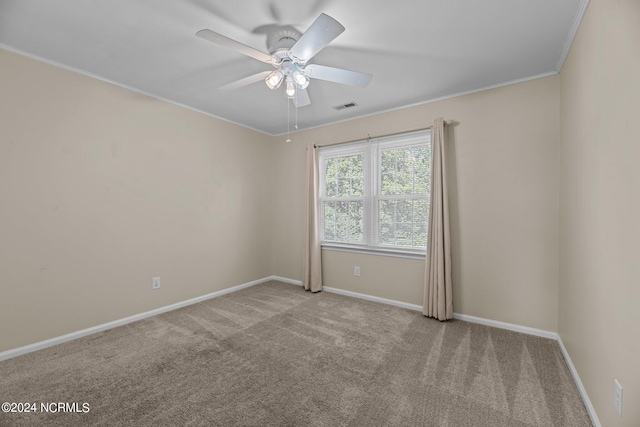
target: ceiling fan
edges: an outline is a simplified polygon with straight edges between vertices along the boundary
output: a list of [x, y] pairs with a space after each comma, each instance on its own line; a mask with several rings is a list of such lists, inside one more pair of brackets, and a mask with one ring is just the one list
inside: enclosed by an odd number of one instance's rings
[[231, 90], [246, 86], [263, 80], [270, 89], [275, 90], [285, 83], [287, 97], [294, 100], [295, 107], [301, 107], [311, 104], [307, 90], [311, 78], [362, 87], [366, 87], [370, 82], [372, 78], [371, 74], [314, 64], [307, 63], [313, 57], [345, 30], [343, 26], [333, 18], [323, 13], [313, 23], [297, 40], [295, 35], [287, 33], [278, 38], [269, 48], [269, 55], [213, 31], [205, 29], [198, 31], [196, 35], [218, 45], [235, 51], [273, 66], [275, 70], [261, 72], [220, 87], [221, 90]]

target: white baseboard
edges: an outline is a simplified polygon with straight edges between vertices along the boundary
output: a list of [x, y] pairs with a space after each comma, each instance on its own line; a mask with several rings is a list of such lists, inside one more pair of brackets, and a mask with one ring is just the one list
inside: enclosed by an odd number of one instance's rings
[[417, 305], [399, 301], [363, 294], [331, 287], [323, 287], [323, 290], [328, 292], [352, 297], [386, 304], [408, 309], [416, 311], [422, 311], [422, 306]]
[[[49, 347], [120, 326], [173, 310], [194, 304], [273, 280], [300, 286], [302, 285], [302, 281], [276, 276], [271, 276], [218, 291], [198, 297], [128, 317], [78, 331], [18, 348], [0, 352], [0, 362], [5, 360]], [[453, 318], [465, 321], [527, 334], [556, 340], [581, 395], [588, 413], [595, 427], [601, 427], [599, 420], [579, 376], [561, 339], [557, 333], [483, 318], [455, 313]], [[386, 304], [421, 312], [422, 306], [408, 303], [330, 287], [323, 287], [323, 291]]]
[[17, 348], [0, 352], [0, 362], [15, 357], [60, 344], [89, 335], [100, 332], [160, 314], [197, 303], [243, 289], [272, 280], [286, 281], [273, 275], [269, 277], [260, 279], [187, 300], [152, 310], [92, 327], [67, 334]]
[[303, 281], [290, 279], [278, 276], [271, 276], [267, 279], [269, 280], [273, 280], [282, 282], [295, 285], [302, 286], [302, 282]]
[[554, 332], [528, 327], [494, 320], [482, 318], [474, 316], [456, 313], [452, 315], [456, 319], [483, 325], [512, 331], [555, 340], [558, 340], [558, 334]]
[[601, 424], [594, 408], [588, 396], [587, 392], [569, 355], [560, 336], [558, 335], [557, 341], [566, 363], [570, 371], [576, 385], [582, 398], [589, 416], [592, 422], [594, 427], [602, 427], [602, 424]]
[[[453, 316], [456, 319], [478, 324], [499, 328], [555, 340], [559, 338], [557, 333], [508, 323], [462, 314], [454, 313]], [[419, 305], [359, 293], [331, 287], [324, 286], [323, 290], [328, 292], [357, 298], [396, 306], [416, 311], [422, 312], [423, 307]], [[300, 284], [299, 280], [298, 282], [293, 284]], [[287, 282], [291, 283], [292, 281]]]

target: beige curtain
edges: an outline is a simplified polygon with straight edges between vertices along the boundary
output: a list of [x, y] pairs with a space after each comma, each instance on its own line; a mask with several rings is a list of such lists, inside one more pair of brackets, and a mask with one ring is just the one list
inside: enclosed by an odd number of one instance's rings
[[313, 292], [318, 292], [322, 290], [322, 279], [321, 258], [320, 237], [318, 215], [318, 194], [319, 182], [318, 149], [314, 144], [308, 144], [307, 149], [306, 197], [306, 216], [303, 271], [303, 283], [304, 289]]
[[447, 163], [446, 130], [443, 118], [436, 118], [432, 130], [432, 158], [430, 208], [428, 229], [427, 250], [425, 262], [425, 276], [423, 310], [425, 316], [437, 318], [442, 321], [453, 318], [450, 242], [449, 213], [447, 175]]

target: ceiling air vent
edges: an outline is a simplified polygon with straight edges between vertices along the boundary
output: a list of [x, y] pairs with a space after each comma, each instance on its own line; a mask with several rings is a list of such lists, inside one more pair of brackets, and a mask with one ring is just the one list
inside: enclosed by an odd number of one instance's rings
[[349, 108], [356, 107], [358, 104], [354, 102], [350, 102], [345, 104], [332, 107], [334, 108], [334, 109], [339, 111], [345, 109]]

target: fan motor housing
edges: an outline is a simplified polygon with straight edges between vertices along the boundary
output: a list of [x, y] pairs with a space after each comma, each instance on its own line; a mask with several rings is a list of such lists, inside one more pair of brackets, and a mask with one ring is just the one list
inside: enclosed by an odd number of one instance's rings
[[281, 60], [288, 57], [288, 53], [291, 47], [298, 41], [293, 38], [289, 37], [282, 37], [269, 48], [269, 52], [271, 56]]

